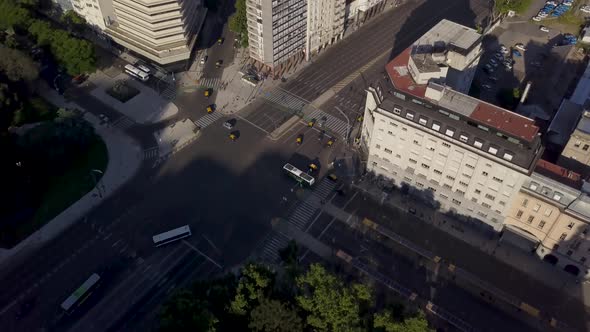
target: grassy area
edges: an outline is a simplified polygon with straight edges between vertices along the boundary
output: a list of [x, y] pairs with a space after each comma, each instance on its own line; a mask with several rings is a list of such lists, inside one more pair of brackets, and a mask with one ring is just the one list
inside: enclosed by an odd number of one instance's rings
[[48, 102], [44, 99], [40, 97], [33, 97], [25, 102], [22, 110], [18, 110], [14, 115], [13, 124], [16, 126], [21, 126], [28, 123], [34, 123], [36, 122], [53, 120], [57, 116], [57, 112], [58, 108]]
[[94, 169], [105, 171], [108, 161], [108, 154], [106, 146], [102, 140], [97, 136], [96, 140], [90, 147], [87, 154], [79, 156], [62, 175], [49, 179], [47, 189], [43, 196], [41, 203], [36, 212], [29, 222], [21, 224], [14, 231], [14, 239], [18, 242], [38, 229], [63, 211], [95, 187], [95, 184], [92, 173], [95, 173], [96, 181], [99, 181], [101, 175], [90, 171]]
[[580, 31], [580, 29], [584, 26], [585, 22], [584, 18], [578, 15], [579, 10], [576, 8], [572, 8], [572, 9], [568, 11], [561, 16], [557, 18], [557, 22], [564, 25], [571, 27], [573, 30], [575, 27], [575, 34], [577, 35]]

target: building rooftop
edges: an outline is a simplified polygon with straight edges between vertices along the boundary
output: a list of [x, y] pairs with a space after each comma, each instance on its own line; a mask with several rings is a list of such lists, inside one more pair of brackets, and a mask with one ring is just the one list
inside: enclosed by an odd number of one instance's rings
[[590, 64], [589, 62], [582, 76], [579, 80], [577, 85], [570, 99], [572, 102], [584, 107], [587, 103], [590, 96]]
[[477, 45], [482, 37], [476, 30], [469, 28], [457, 23], [444, 19], [427, 32], [418, 40], [413, 45], [442, 45], [444, 43], [445, 48], [464, 54]]
[[548, 141], [561, 147], [564, 147], [567, 143], [578, 122], [583, 111], [581, 106], [566, 99], [564, 99], [561, 104], [547, 131], [546, 137]]
[[533, 170], [537, 173], [552, 179], [553, 180], [561, 183], [573, 188], [580, 190], [582, 187], [583, 181], [581, 175], [558, 165], [554, 164], [542, 159], [537, 161], [536, 168]]
[[590, 134], [590, 112], [588, 111], [584, 111], [576, 127], [577, 130], [582, 132], [586, 134]]

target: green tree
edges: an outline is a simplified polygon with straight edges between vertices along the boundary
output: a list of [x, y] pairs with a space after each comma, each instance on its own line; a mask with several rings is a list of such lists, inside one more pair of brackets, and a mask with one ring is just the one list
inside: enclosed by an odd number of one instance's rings
[[246, 315], [248, 311], [272, 290], [274, 279], [274, 274], [264, 266], [250, 263], [243, 268], [238, 284], [235, 297], [230, 304], [230, 312], [239, 315]]
[[229, 26], [230, 30], [238, 34], [240, 38], [240, 43], [242, 47], [247, 47], [248, 45], [247, 17], [246, 8], [246, 0], [236, 0], [235, 7], [235, 12], [229, 19]]
[[495, 13], [499, 15], [503, 15], [508, 13], [509, 11], [513, 11], [520, 14], [524, 13], [528, 8], [531, 4], [532, 0], [495, 0], [494, 5]]
[[0, 133], [4, 133], [7, 129], [12, 123], [16, 112], [22, 109], [23, 105], [23, 97], [19, 93], [14, 84], [6, 82], [0, 84]]
[[86, 20], [82, 17], [72, 10], [68, 10], [61, 16], [60, 21], [67, 26], [70, 31], [82, 32], [86, 26]]
[[30, 12], [26, 9], [9, 0], [0, 0], [0, 29], [11, 29], [17, 27], [25, 27], [29, 25], [32, 19]]
[[24, 80], [29, 82], [37, 79], [39, 72], [39, 66], [26, 54], [20, 51], [1, 46], [0, 47], [0, 70], [12, 81], [17, 81]]
[[169, 301], [164, 305], [160, 314], [160, 330], [173, 332], [180, 331], [214, 332], [219, 321], [209, 310], [207, 302], [194, 296], [191, 292], [185, 290], [177, 294]]
[[428, 322], [423, 312], [419, 311], [414, 315], [400, 320], [394, 318], [390, 311], [376, 313], [374, 316], [373, 327], [382, 331], [389, 332], [430, 332], [431, 330], [428, 326]]
[[251, 331], [264, 332], [298, 332], [303, 331], [303, 325], [302, 320], [297, 313], [291, 306], [280, 301], [264, 298], [259, 301], [259, 305], [254, 308], [250, 313], [250, 321], [248, 326]]
[[307, 322], [311, 327], [318, 331], [358, 331], [360, 328], [360, 321], [361, 305], [371, 302], [372, 292], [368, 286], [360, 284], [354, 284], [348, 287], [339, 279], [335, 276], [327, 272], [321, 265], [313, 264], [306, 274], [297, 278], [297, 284], [300, 289], [302, 294], [296, 297], [296, 301], [302, 309], [308, 313]]
[[29, 26], [28, 31], [36, 40], [38, 45], [49, 45], [52, 41], [54, 31], [50, 24], [47, 22], [39, 20], [33, 20]]

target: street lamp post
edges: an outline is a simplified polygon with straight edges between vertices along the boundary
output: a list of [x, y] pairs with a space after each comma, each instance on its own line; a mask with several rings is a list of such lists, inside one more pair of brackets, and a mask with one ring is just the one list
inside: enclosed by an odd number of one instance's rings
[[97, 182], [95, 173], [97, 173], [101, 175], [101, 177], [104, 173], [100, 170], [96, 169], [92, 169], [90, 174], [91, 174], [92, 177], [96, 188], [98, 192], [100, 198], [103, 198], [103, 194], [101, 190], [100, 184], [100, 180], [98, 181]]

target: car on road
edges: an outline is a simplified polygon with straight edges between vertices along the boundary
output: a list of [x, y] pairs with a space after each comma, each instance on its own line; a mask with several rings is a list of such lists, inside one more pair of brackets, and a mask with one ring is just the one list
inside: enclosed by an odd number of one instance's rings
[[417, 211], [415, 208], [411, 207], [408, 209], [408, 212], [415, 215]]
[[229, 134], [228, 137], [231, 141], [235, 141], [237, 140], [239, 136], [236, 132], [233, 132]]
[[211, 88], [207, 88], [206, 90], [205, 88], [204, 95], [205, 97], [209, 98], [211, 95], [213, 91], [213, 89]]
[[327, 118], [328, 117], [324, 116], [319, 120], [318, 125], [321, 129], [322, 128], [326, 125], [327, 119]]
[[585, 5], [581, 7], [580, 6], [580, 10], [585, 13], [590, 13], [590, 6], [586, 5]]
[[333, 174], [330, 174], [326, 177], [331, 181], [336, 182], [338, 181], [338, 177], [335, 174], [331, 173]]
[[486, 74], [490, 75], [494, 73], [494, 69], [492, 68], [490, 68], [484, 67], [483, 70]]
[[79, 85], [81, 84], [88, 79], [88, 75], [86, 74], [81, 74], [72, 78], [72, 83], [77, 84], [75, 85]]
[[203, 55], [200, 61], [200, 64], [203, 65], [205, 64], [208, 59], [208, 56], [207, 55]]
[[515, 48], [518, 50], [523, 51], [523, 52], [526, 51], [526, 46], [525, 48], [524, 44], [520, 43], [516, 43], [518, 44], [515, 44]]
[[223, 60], [217, 60], [215, 64], [216, 68], [220, 68], [222, 66], [223, 62]]
[[537, 16], [533, 16], [535, 17], [532, 17], [532, 20], [536, 22], [540, 22], [542, 20], [541, 17]]
[[209, 105], [208, 105], [206, 109], [207, 113], [209, 114], [214, 112], [215, 110], [215, 105], [213, 104]]
[[522, 53], [521, 52], [517, 50], [513, 50], [512, 53], [512, 55], [518, 57], [522, 57]]
[[491, 90], [492, 88], [493, 87], [489, 84], [482, 84], [481, 87], [486, 90]]
[[504, 59], [504, 55], [500, 52], [498, 52], [494, 54], [494, 58], [497, 60], [502, 60]]
[[217, 39], [217, 43], [218, 45], [222, 45], [224, 41], [224, 39], [225, 38], [221, 37]]
[[151, 74], [151, 69], [148, 67], [142, 64], [136, 64], [136, 67], [142, 71], [148, 74]]
[[547, 32], [548, 34], [549, 30], [548, 28], [544, 26], [540, 26], [539, 30], [543, 32]]
[[497, 82], [498, 80], [498, 78], [494, 76], [489, 76], [489, 80], [492, 82]]
[[233, 129], [235, 127], [236, 119], [232, 119], [228, 120], [223, 123], [223, 127], [229, 130]]
[[296, 139], [296, 142], [298, 145], [302, 144], [303, 140], [303, 134], [299, 134]]

